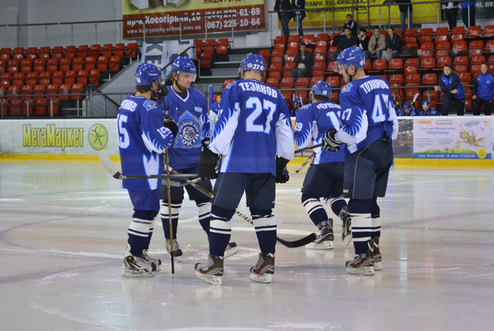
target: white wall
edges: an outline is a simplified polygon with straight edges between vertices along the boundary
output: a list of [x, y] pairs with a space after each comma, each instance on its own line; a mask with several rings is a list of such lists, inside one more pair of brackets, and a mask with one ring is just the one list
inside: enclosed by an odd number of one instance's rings
[[[104, 20], [122, 20], [122, 0], [0, 0], [0, 25], [11, 24], [61, 23]], [[129, 42], [121, 38], [122, 32], [120, 23], [99, 23], [96, 28], [94, 24], [72, 25], [59, 25], [20, 27], [0, 27], [0, 47], [21, 47], [62, 46], [100, 43], [98, 44], [125, 42]], [[265, 1], [267, 31], [247, 33], [243, 33], [235, 37], [235, 47], [264, 46], [270, 46], [273, 38], [280, 34], [277, 24], [277, 16], [267, 14], [268, 11], [273, 11], [275, 0]], [[270, 25], [275, 26], [271, 34]], [[215, 38], [214, 34], [207, 36]], [[197, 35], [197, 39], [204, 38]]]

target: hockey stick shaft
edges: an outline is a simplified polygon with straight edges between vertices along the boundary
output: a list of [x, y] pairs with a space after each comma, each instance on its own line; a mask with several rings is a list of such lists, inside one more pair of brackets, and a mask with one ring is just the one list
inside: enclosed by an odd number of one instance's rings
[[100, 161], [104, 167], [111, 176], [117, 179], [158, 179], [177, 178], [188, 177], [186, 178], [194, 177], [198, 177], [198, 174], [179, 174], [169, 175], [171, 174], [164, 175], [158, 174], [160, 175], [125, 175], [120, 172], [113, 164], [106, 150], [102, 150], [97, 153]]
[[[277, 238], [278, 241], [285, 246], [291, 248], [295, 248], [307, 245], [315, 240], [317, 236], [313, 232], [311, 234], [295, 241], [290, 241], [284, 240], [278, 237]], [[213, 194], [202, 187], [186, 179], [182, 179], [186, 182], [191, 184], [190, 185], [209, 197]], [[254, 225], [253, 221], [247, 216], [243, 214], [237, 210], [235, 210], [235, 214], [242, 218], [244, 220], [252, 225]], [[174, 173], [178, 173], [172, 169], [171, 172]]]
[[[170, 179], [169, 177], [165, 180], [167, 180], [167, 188], [168, 204], [169, 222], [170, 244], [171, 267], [171, 271], [173, 275], [174, 273], [174, 249], [173, 244], [174, 244], [172, 219], [171, 200], [170, 183]], [[165, 158], [166, 172], [168, 176], [170, 174], [169, 165], [168, 154], [168, 150], [169, 149], [165, 150]]]
[[297, 170], [294, 172], [298, 173], [315, 157], [315, 153], [313, 153]]
[[317, 148], [323, 146], [322, 142], [321, 144], [318, 144], [310, 146], [296, 150], [295, 151], [294, 153], [296, 154], [301, 153], [305, 151]]

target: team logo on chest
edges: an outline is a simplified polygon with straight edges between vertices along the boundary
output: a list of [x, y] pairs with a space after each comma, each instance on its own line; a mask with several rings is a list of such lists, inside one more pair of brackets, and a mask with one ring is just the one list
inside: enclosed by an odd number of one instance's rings
[[178, 122], [179, 129], [177, 138], [175, 142], [175, 147], [182, 148], [188, 148], [193, 147], [199, 142], [201, 135], [201, 129], [198, 120], [198, 118], [186, 111], [182, 115], [179, 119], [179, 124]]

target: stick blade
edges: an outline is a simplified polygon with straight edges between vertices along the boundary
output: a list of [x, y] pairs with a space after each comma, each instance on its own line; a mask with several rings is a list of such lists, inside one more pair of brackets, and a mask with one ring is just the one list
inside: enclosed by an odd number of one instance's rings
[[284, 240], [278, 237], [277, 238], [278, 242], [289, 248], [295, 248], [299, 247], [304, 246], [316, 240], [317, 236], [315, 233], [311, 233], [310, 235], [294, 241], [290, 241]]
[[107, 152], [103, 149], [98, 152], [98, 156], [100, 161], [108, 173], [113, 177], [118, 179], [120, 174], [120, 173], [113, 164]]

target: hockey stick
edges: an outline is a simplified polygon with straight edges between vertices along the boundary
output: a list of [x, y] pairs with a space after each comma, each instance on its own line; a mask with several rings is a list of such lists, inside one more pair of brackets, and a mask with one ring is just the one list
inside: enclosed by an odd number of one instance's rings
[[172, 178], [195, 177], [198, 177], [198, 174], [184, 174], [164, 175], [158, 174], [160, 175], [125, 175], [118, 171], [112, 162], [106, 150], [102, 150], [97, 153], [100, 161], [109, 174], [116, 179], [152, 179], [159, 178], [163, 179]]
[[[169, 222], [170, 244], [171, 267], [171, 271], [173, 275], [174, 273], [174, 255], [173, 240], [174, 242], [173, 234], [172, 217], [171, 202], [170, 183], [170, 179], [169, 177], [166, 179], [167, 183], [167, 188], [168, 204]], [[164, 156], [165, 158], [166, 172], [168, 176], [170, 173], [169, 166], [168, 153], [168, 149], [167, 149]]]
[[303, 169], [306, 165], [307, 164], [315, 157], [316, 153], [312, 153], [311, 155], [295, 172], [298, 173]]
[[323, 146], [322, 142], [321, 144], [318, 144], [310, 146], [296, 150], [295, 151], [294, 153], [296, 154], [301, 153], [308, 150], [317, 148]]
[[[299, 247], [304, 246], [314, 241], [317, 237], [315, 233], [311, 233], [310, 235], [294, 241], [290, 241], [284, 240], [278, 237], [277, 238], [278, 241], [285, 246], [291, 248], [295, 248]], [[213, 194], [202, 187], [196, 184], [185, 178], [183, 180], [199, 191], [206, 195], [206, 196], [211, 197]], [[243, 214], [237, 210], [235, 210], [235, 214], [242, 218], [244, 220], [252, 225], [254, 225], [253, 221], [247, 216]], [[171, 173], [177, 173], [176, 170], [171, 169]]]

